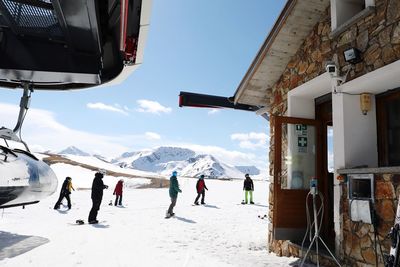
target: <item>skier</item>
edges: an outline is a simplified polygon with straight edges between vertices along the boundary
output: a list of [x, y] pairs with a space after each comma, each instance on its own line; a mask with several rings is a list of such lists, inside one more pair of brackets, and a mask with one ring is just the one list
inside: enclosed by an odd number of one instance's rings
[[254, 186], [253, 182], [249, 175], [250, 174], [245, 174], [245, 178], [244, 182], [243, 189], [245, 192], [245, 201], [242, 202], [242, 204], [248, 204], [248, 196], [250, 193], [250, 204], [254, 204], [253, 200], [253, 196]]
[[122, 206], [122, 201], [123, 185], [123, 179], [120, 179], [117, 183], [114, 190], [113, 195], [117, 196], [116, 197], [115, 201], [115, 205], [116, 207], [118, 202], [118, 205]]
[[167, 218], [169, 218], [175, 214], [174, 212], [173, 214], [173, 209], [176, 204], [178, 193], [180, 193], [183, 191], [179, 188], [179, 184], [177, 178], [177, 171], [173, 171], [171, 176], [170, 179], [169, 194], [171, 199], [171, 203], [167, 212], [166, 217]]
[[62, 185], [59, 198], [54, 207], [56, 210], [60, 208], [60, 205], [64, 197], [67, 199], [68, 205], [68, 209], [71, 209], [71, 202], [70, 198], [71, 190], [75, 190], [72, 185], [72, 178], [70, 177], [66, 177]]
[[89, 214], [88, 220], [89, 224], [94, 224], [98, 223], [97, 219], [97, 215], [98, 211], [99, 210], [103, 195], [103, 190], [108, 188], [108, 186], [104, 184], [102, 178], [104, 177], [104, 173], [102, 172], [97, 172], [93, 181], [91, 194], [92, 202], [92, 207]]
[[204, 177], [204, 175], [201, 175], [199, 179], [196, 184], [197, 196], [194, 202], [195, 205], [199, 205], [198, 201], [200, 197], [200, 195], [202, 196], [201, 200], [201, 204], [205, 204], [204, 200], [205, 196], [205, 190], [209, 190], [208, 189], [205, 184]]

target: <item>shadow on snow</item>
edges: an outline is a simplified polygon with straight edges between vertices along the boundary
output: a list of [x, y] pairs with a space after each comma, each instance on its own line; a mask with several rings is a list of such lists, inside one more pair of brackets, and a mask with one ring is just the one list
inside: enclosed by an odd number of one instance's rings
[[49, 239], [37, 236], [28, 236], [15, 234], [7, 232], [0, 231], [0, 261], [6, 258], [10, 258], [18, 256], [29, 251], [33, 249], [49, 242]]
[[206, 204], [203, 206], [210, 208], [220, 209], [218, 206]]
[[184, 222], [191, 223], [197, 223], [195, 221], [181, 217], [177, 216], [172, 217], [175, 218]]

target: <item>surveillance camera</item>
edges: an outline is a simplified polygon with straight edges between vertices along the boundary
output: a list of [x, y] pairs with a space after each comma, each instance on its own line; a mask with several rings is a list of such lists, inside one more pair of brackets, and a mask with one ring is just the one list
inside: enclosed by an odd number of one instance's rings
[[328, 65], [327, 64], [326, 69], [328, 73], [333, 73], [331, 74], [336, 73], [336, 66], [334, 65]]
[[337, 68], [335, 63], [333, 62], [327, 62], [325, 66], [326, 71], [332, 76], [336, 74], [337, 72]]

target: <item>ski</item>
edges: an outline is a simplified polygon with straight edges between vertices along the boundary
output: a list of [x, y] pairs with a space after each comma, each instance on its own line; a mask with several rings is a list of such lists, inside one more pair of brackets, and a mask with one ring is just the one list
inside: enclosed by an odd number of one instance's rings
[[394, 223], [394, 225], [391, 229], [389, 233], [389, 235], [391, 242], [390, 253], [389, 255], [385, 255], [385, 267], [397, 267], [399, 264], [399, 256], [400, 252], [399, 248], [400, 244], [400, 200], [397, 207], [396, 215]]

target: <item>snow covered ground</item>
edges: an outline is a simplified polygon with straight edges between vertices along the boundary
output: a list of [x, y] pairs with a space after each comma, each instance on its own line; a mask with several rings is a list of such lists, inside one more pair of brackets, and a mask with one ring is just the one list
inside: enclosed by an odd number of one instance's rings
[[[169, 219], [164, 218], [169, 202], [168, 189], [135, 189], [133, 185], [125, 189], [123, 199], [124, 207], [108, 206], [109, 201], [114, 199], [112, 194], [117, 178], [105, 177], [105, 183], [111, 187], [105, 191], [102, 204], [98, 217], [100, 225], [75, 225], [75, 219], [87, 219], [91, 205], [90, 190], [78, 190], [72, 193], [72, 210], [62, 205], [60, 211], [52, 210], [59, 192], [35, 205], [22, 208], [5, 209], [1, 211], [0, 228], [0, 266], [153, 266], [292, 266], [297, 259], [293, 258], [277, 257], [266, 252], [267, 236], [267, 221], [257, 217], [268, 213], [267, 201], [268, 183], [261, 181], [255, 181], [255, 205], [241, 205], [242, 195], [242, 181], [238, 180], [229, 181], [207, 180], [206, 206], [192, 206], [195, 196], [195, 179], [178, 178], [183, 192], [179, 195], [174, 217]], [[59, 178], [61, 183], [66, 176], [72, 176], [74, 187], [87, 188], [91, 182], [92, 172], [80, 167], [61, 164], [52, 165]], [[145, 179], [133, 179], [128, 182], [134, 184], [149, 181]]]

